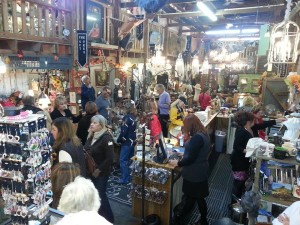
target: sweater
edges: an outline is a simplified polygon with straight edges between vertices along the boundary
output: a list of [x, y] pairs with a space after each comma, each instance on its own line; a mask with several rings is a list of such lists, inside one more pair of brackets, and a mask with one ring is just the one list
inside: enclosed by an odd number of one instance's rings
[[123, 117], [122, 122], [121, 131], [119, 136], [117, 140], [117, 142], [123, 145], [130, 146], [132, 146], [136, 144], [136, 124], [135, 117], [131, 114], [127, 114]]
[[199, 103], [201, 110], [205, 110], [207, 106], [210, 106], [211, 105], [210, 100], [211, 102], [211, 98], [208, 94], [204, 93], [200, 93], [202, 94], [199, 94]]
[[202, 133], [198, 133], [194, 135], [185, 144], [185, 149], [182, 160], [179, 161], [178, 164], [179, 167], [183, 167], [182, 170], [182, 177], [186, 180], [192, 182], [200, 182], [204, 181], [208, 179], [209, 166], [208, 161], [208, 156], [210, 149], [210, 141], [209, 136]]
[[236, 129], [235, 138], [233, 146], [233, 152], [231, 156], [231, 160], [232, 170], [235, 171], [248, 171], [250, 164], [249, 158], [247, 158], [245, 157], [246, 153], [243, 151], [245, 150], [249, 139], [253, 137], [251, 133], [247, 131], [244, 127], [240, 127]]
[[114, 157], [114, 148], [113, 139], [109, 132], [106, 132], [101, 136], [92, 144], [93, 137], [88, 138], [84, 147], [86, 151], [90, 152], [90, 153], [94, 160], [97, 165], [97, 168], [101, 171], [100, 176], [109, 176], [111, 171], [112, 166]]

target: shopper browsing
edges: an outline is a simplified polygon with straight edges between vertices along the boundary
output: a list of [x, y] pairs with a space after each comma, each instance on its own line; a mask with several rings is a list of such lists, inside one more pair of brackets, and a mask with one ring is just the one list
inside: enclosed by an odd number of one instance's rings
[[63, 191], [59, 203], [58, 209], [66, 214], [56, 225], [80, 225], [84, 224], [91, 225], [113, 225], [97, 213], [97, 210], [101, 207], [102, 199], [99, 198], [98, 192], [93, 183], [89, 180], [82, 177], [77, 177], [74, 181], [66, 186]]
[[241, 198], [245, 190], [245, 181], [247, 180], [250, 164], [250, 159], [245, 157], [246, 155], [246, 147], [249, 139], [254, 137], [253, 132], [251, 128], [254, 124], [254, 115], [249, 112], [243, 111], [241, 112], [237, 112], [234, 116], [234, 120], [238, 126], [236, 131], [235, 136], [233, 147], [233, 152], [231, 156], [231, 161], [233, 176], [233, 188], [232, 192], [236, 197]]
[[206, 107], [211, 105], [210, 100], [211, 102], [211, 96], [209, 94], [209, 89], [206, 87], [205, 86], [199, 95], [199, 101], [198, 99], [200, 108], [202, 111], [206, 110]]
[[176, 127], [179, 126], [183, 126], [183, 120], [185, 116], [185, 112], [184, 110], [186, 103], [187, 105], [186, 97], [182, 95], [180, 95], [178, 99], [174, 102], [171, 104], [170, 115], [170, 121], [169, 130], [171, 130]]
[[81, 175], [84, 176], [86, 175], [86, 170], [84, 156], [83, 147], [79, 139], [76, 135], [71, 121], [66, 118], [62, 117], [54, 120], [52, 124], [51, 132], [55, 141], [53, 147], [53, 166], [60, 162], [78, 163], [80, 167]]
[[96, 98], [95, 95], [95, 89], [92, 87], [90, 77], [88, 75], [84, 75], [82, 78], [81, 95], [81, 102], [82, 110], [86, 111], [85, 110], [85, 106], [88, 101], [90, 101], [94, 102]]
[[51, 175], [51, 180], [53, 196], [53, 200], [51, 206], [52, 208], [56, 209], [58, 206], [59, 201], [61, 197], [62, 192], [66, 185], [74, 181], [75, 178], [80, 175], [80, 168], [78, 164], [75, 164], [66, 162], [62, 162], [57, 164], [52, 168]]
[[76, 133], [77, 135], [80, 139], [83, 145], [84, 145], [87, 139], [88, 135], [88, 131], [90, 126], [91, 118], [98, 113], [97, 107], [95, 103], [91, 101], [90, 101], [86, 103], [85, 108], [86, 115], [81, 118], [78, 124], [78, 127]]
[[130, 174], [129, 169], [130, 159], [133, 157], [134, 153], [134, 148], [136, 144], [136, 121], [135, 115], [136, 117], [136, 111], [135, 104], [129, 100], [124, 105], [124, 106], [126, 110], [126, 114], [123, 118], [122, 120], [121, 131], [119, 136], [117, 140], [117, 142], [121, 144], [120, 161], [121, 175], [121, 179], [119, 180], [119, 184], [128, 184], [130, 181]]
[[183, 181], [182, 190], [184, 194], [183, 198], [185, 198], [185, 204], [183, 204], [183, 208], [181, 214], [176, 217], [175, 219], [178, 224], [183, 224], [184, 219], [194, 208], [196, 202], [201, 215], [200, 221], [201, 225], [208, 225], [207, 216], [207, 204], [205, 198], [209, 195], [208, 180], [209, 165], [208, 164], [208, 157], [210, 150], [210, 141], [209, 136], [206, 129], [198, 118], [198, 117], [193, 114], [188, 114], [190, 115], [186, 116], [183, 122], [183, 135], [191, 137], [184, 145], [185, 149], [183, 157], [181, 161], [174, 160], [170, 160], [169, 163], [170, 165], [182, 167], [182, 173]]
[[106, 86], [104, 87], [103, 87], [102, 91], [98, 97], [97, 97], [95, 102], [96, 104], [98, 109], [98, 113], [104, 117], [105, 119], [109, 121], [109, 117], [108, 108], [112, 107], [111, 106], [110, 96], [112, 95], [112, 91], [110, 87]]
[[66, 100], [65, 97], [61, 96], [59, 96], [55, 99], [54, 104], [54, 109], [50, 114], [52, 120], [54, 120], [61, 117], [69, 118], [74, 123], [78, 123], [79, 121], [82, 117], [82, 115], [77, 116], [77, 117], [73, 115], [71, 111], [67, 108]]
[[169, 93], [165, 91], [165, 86], [162, 84], [157, 84], [156, 86], [156, 90], [159, 95], [158, 107], [159, 113], [159, 118], [161, 125], [164, 138], [168, 136], [168, 127], [169, 115], [170, 105], [171, 101]]
[[101, 199], [101, 206], [99, 210], [99, 214], [106, 218], [109, 222], [114, 223], [114, 216], [106, 194], [107, 184], [109, 176], [110, 175], [113, 162], [114, 154], [114, 148], [113, 139], [106, 127], [107, 123], [106, 119], [100, 115], [96, 115], [92, 117], [89, 132], [88, 138], [84, 147], [86, 151], [90, 153], [97, 165], [97, 169], [90, 175], [93, 183], [98, 191]]

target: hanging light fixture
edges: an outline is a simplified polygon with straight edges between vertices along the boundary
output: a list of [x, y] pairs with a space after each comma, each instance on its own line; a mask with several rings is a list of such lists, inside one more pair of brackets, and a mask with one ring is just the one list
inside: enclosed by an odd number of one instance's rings
[[177, 72], [176, 76], [181, 77], [182, 80], [184, 77], [185, 68], [184, 67], [184, 62], [182, 56], [182, 55], [180, 52], [176, 61], [175, 68], [175, 69]]
[[7, 69], [5, 63], [3, 62], [1, 56], [0, 58], [0, 74], [2, 74], [6, 73]]
[[196, 54], [193, 58], [192, 63], [192, 76], [195, 77], [198, 73], [199, 75], [199, 69], [200, 65], [199, 60], [197, 55]]
[[287, 8], [285, 12], [285, 16], [284, 21], [274, 26], [271, 33], [270, 42], [270, 48], [268, 58], [268, 62], [270, 66], [273, 63], [277, 63], [292, 64], [296, 62], [297, 58], [297, 51], [299, 40], [300, 33], [299, 32], [299, 26], [294, 22], [289, 20], [291, 9], [292, 0], [287, 0]]

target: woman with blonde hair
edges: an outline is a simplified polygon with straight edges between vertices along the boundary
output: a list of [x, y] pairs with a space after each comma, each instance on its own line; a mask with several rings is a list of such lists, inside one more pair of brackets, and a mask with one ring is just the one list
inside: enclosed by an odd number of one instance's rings
[[80, 167], [82, 177], [86, 175], [86, 171], [83, 147], [79, 139], [76, 135], [72, 123], [68, 118], [61, 117], [54, 120], [52, 124], [51, 132], [55, 141], [53, 147], [53, 166], [60, 162], [78, 163]]
[[58, 205], [62, 192], [65, 186], [70, 183], [73, 182], [76, 177], [80, 175], [80, 167], [76, 164], [71, 163], [67, 162], [62, 162], [57, 164], [52, 168], [51, 175], [51, 180], [53, 196], [53, 201], [51, 207], [56, 209]]
[[89, 130], [89, 134], [86, 143], [84, 147], [86, 151], [90, 153], [94, 160], [97, 165], [97, 169], [93, 173], [88, 175], [92, 178], [91, 179], [99, 193], [101, 200], [101, 206], [99, 210], [99, 214], [112, 223], [114, 222], [114, 216], [109, 202], [106, 193], [108, 179], [111, 172], [114, 156], [114, 148], [113, 139], [110, 133], [108, 132], [106, 127], [107, 123], [106, 119], [101, 115], [96, 115], [91, 118], [91, 122]]
[[52, 120], [55, 120], [56, 118], [63, 117], [69, 118], [74, 123], [78, 123], [79, 121], [82, 117], [82, 115], [77, 116], [77, 117], [73, 115], [71, 111], [67, 108], [66, 100], [64, 96], [59, 96], [55, 99], [54, 104], [54, 109], [50, 114]]

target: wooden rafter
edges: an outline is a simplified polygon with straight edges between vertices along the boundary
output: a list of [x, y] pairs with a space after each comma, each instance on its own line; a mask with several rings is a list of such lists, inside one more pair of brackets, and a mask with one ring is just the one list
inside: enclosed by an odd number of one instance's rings
[[[234, 14], [238, 14], [257, 13], [268, 12], [272, 12], [275, 10], [280, 10], [285, 9], [285, 5], [283, 4], [278, 4], [280, 5], [254, 7], [248, 8], [236, 8], [217, 10], [215, 13], [216, 16], [220, 16]], [[175, 13], [159, 14], [158, 16], [161, 18], [168, 18], [185, 17], [205, 16], [202, 11], [198, 11], [194, 12], [179, 12]]]

